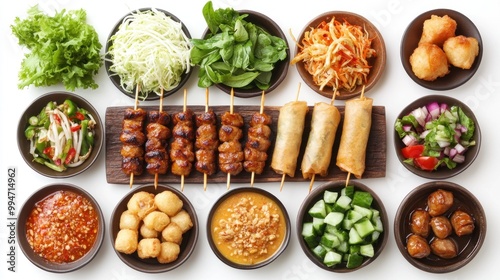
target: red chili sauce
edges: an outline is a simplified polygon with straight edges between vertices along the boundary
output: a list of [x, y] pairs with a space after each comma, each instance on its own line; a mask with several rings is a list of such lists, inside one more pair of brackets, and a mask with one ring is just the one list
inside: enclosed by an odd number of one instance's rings
[[26, 233], [28, 241], [35, 253], [48, 261], [55, 263], [67, 263], [75, 261], [84, 256], [92, 247], [96, 239], [99, 227], [98, 214], [89, 200], [82, 196], [70, 191], [58, 191], [36, 203], [26, 223]]

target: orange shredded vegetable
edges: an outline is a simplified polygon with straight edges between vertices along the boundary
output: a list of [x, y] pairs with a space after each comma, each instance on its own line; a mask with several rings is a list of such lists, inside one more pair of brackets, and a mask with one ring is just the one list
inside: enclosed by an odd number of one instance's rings
[[362, 27], [350, 24], [346, 20], [342, 23], [333, 18], [328, 22], [322, 21], [317, 27], [305, 32], [304, 36], [299, 45], [300, 52], [291, 60], [292, 65], [303, 60], [305, 68], [312, 75], [314, 83], [319, 86], [321, 91], [326, 86], [331, 87], [337, 90], [343, 88], [349, 91], [353, 91], [357, 86], [365, 83], [371, 67], [368, 63], [369, 58], [376, 56], [376, 51], [371, 48], [371, 40], [368, 33]]

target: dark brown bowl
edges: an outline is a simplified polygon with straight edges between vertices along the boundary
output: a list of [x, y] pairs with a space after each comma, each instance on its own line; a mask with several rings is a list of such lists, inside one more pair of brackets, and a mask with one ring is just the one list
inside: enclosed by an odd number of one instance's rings
[[[265, 94], [269, 93], [277, 88], [283, 81], [286, 78], [288, 71], [290, 59], [290, 52], [287, 39], [285, 35], [278, 24], [270, 18], [263, 14], [252, 10], [239, 10], [239, 14], [248, 14], [245, 20], [254, 24], [262, 28], [270, 34], [284, 40], [287, 45], [287, 56], [285, 60], [279, 61], [276, 63], [273, 70], [269, 88], [265, 90]], [[239, 88], [233, 88], [234, 96], [242, 98], [248, 98], [262, 95], [262, 90], [256, 87], [247, 89]], [[223, 84], [215, 84], [215, 86], [227, 94], [231, 94], [231, 88]], [[202, 38], [206, 38], [210, 31], [207, 27], [202, 37]]]
[[437, 180], [449, 178], [458, 175], [468, 168], [475, 160], [479, 153], [481, 145], [481, 132], [479, 124], [472, 110], [464, 103], [454, 98], [443, 95], [428, 95], [415, 100], [404, 108], [397, 117], [399, 119], [408, 114], [415, 109], [426, 105], [434, 101], [441, 103], [445, 103], [451, 106], [455, 105], [461, 107], [465, 114], [473, 120], [475, 124], [475, 133], [473, 138], [476, 143], [476, 145], [469, 148], [465, 153], [465, 160], [463, 163], [459, 164], [453, 169], [449, 169], [446, 167], [441, 167], [436, 170], [430, 171], [426, 171], [406, 163], [404, 163], [405, 158], [404, 158], [400, 150], [406, 146], [399, 137], [398, 133], [393, 129], [393, 135], [395, 151], [398, 158], [405, 168], [406, 168], [413, 173], [424, 178]]
[[[17, 142], [20, 153], [27, 164], [38, 173], [47, 177], [56, 178], [68, 178], [79, 174], [90, 168], [97, 159], [102, 149], [104, 141], [104, 128], [103, 123], [97, 110], [85, 99], [79, 95], [74, 93], [63, 91], [55, 91], [44, 94], [33, 101], [26, 109], [22, 115], [18, 123], [17, 138]], [[72, 100], [77, 106], [90, 112], [96, 121], [95, 132], [95, 142], [90, 157], [85, 160], [80, 166], [67, 168], [64, 172], [58, 172], [49, 168], [49, 167], [33, 161], [33, 157], [30, 153], [30, 144], [23, 133], [28, 126], [29, 117], [38, 115], [40, 112], [49, 102], [54, 101], [61, 105], [66, 99]]]
[[[394, 221], [394, 236], [399, 250], [405, 259], [412, 265], [424, 271], [435, 273], [445, 273], [454, 271], [461, 268], [471, 261], [479, 251], [485, 239], [487, 226], [485, 213], [480, 203], [474, 195], [467, 189], [455, 183], [444, 181], [433, 181], [421, 185], [412, 190], [402, 201], [396, 213]], [[460, 209], [470, 214], [473, 218], [475, 222], [475, 228], [472, 234], [460, 237], [453, 234], [449, 237], [457, 244], [459, 255], [451, 259], [444, 259], [432, 254], [425, 258], [419, 259], [411, 257], [407, 251], [406, 243], [408, 237], [411, 233], [410, 224], [410, 218], [413, 211], [419, 208], [426, 209], [428, 195], [439, 189], [452, 192], [454, 196], [454, 205], [443, 215], [448, 216], [456, 209]], [[433, 234], [431, 233], [427, 240], [433, 239]]]
[[346, 273], [355, 271], [364, 268], [380, 256], [387, 242], [389, 233], [389, 224], [386, 210], [382, 201], [374, 191], [365, 185], [356, 180], [350, 180], [349, 185], [354, 185], [354, 190], [369, 192], [373, 196], [372, 208], [379, 210], [382, 223], [384, 229], [378, 240], [374, 245], [374, 256], [370, 258], [364, 258], [364, 259], [361, 265], [355, 268], [346, 268], [346, 261], [331, 267], [326, 266], [322, 261], [316, 257], [302, 236], [302, 228], [304, 223], [311, 222], [313, 218], [308, 213], [309, 209], [318, 201], [323, 198], [325, 190], [336, 192], [340, 193], [340, 192], [346, 185], [346, 181], [332, 181], [321, 185], [311, 191], [304, 200], [301, 205], [297, 214], [296, 227], [296, 232], [300, 246], [307, 257], [317, 266], [327, 271], [339, 273]]
[[[112, 58], [108, 51], [112, 47], [113, 43], [111, 38], [119, 29], [124, 19], [137, 11], [142, 12], [152, 10], [152, 8], [141, 8], [133, 11], [127, 14], [120, 19], [115, 25], [110, 33], [106, 42], [105, 49], [105, 56], [104, 63], [107, 74], [111, 81], [115, 86], [119, 90], [124, 94], [131, 98], [135, 99], [136, 92], [136, 87], [134, 87], [134, 91], [130, 92], [124, 89], [121, 85], [121, 80], [119, 76], [114, 72], [109, 69], [113, 65]], [[175, 93], [183, 87], [188, 80], [192, 72], [193, 71], [189, 71], [182, 74], [180, 83], [173, 89], [168, 91], [164, 91], [163, 95], [164, 97], [169, 96]], [[174, 15], [168, 11], [157, 8], [154, 8], [169, 17], [175, 21], [181, 23], [183, 31], [188, 38], [191, 39], [189, 31], [182, 21]], [[146, 98], [138, 97], [142, 100], [156, 100], [160, 99], [160, 95], [153, 92], [149, 92], [147, 93], [143, 93], [144, 95], [148, 94]]]
[[[239, 269], [246, 270], [257, 269], [268, 265], [278, 258], [283, 253], [287, 247], [290, 239], [291, 232], [290, 219], [285, 207], [279, 199], [267, 191], [259, 188], [251, 187], [242, 187], [238, 188], [235, 188], [227, 192], [216, 201], [212, 207], [208, 215], [206, 229], [208, 242], [212, 250], [217, 257], [228, 266]], [[243, 192], [250, 192], [255, 194], [262, 195], [273, 201], [283, 214], [281, 218], [285, 224], [285, 233], [284, 238], [280, 246], [273, 254], [263, 261], [251, 264], [245, 264], [237, 263], [231, 260], [218, 249], [214, 241], [212, 229], [213, 218], [219, 207], [222, 203], [232, 196]]]
[[139, 258], [137, 252], [130, 254], [125, 254], [114, 250], [120, 260], [130, 267], [138, 271], [146, 273], [157, 273], [166, 272], [177, 268], [187, 261], [194, 251], [198, 240], [199, 230], [199, 224], [197, 215], [194, 207], [184, 193], [169, 185], [159, 185], [155, 188], [154, 184], [146, 184], [133, 189], [118, 202], [113, 211], [111, 216], [109, 233], [111, 243], [114, 249], [116, 237], [120, 229], [120, 216], [127, 208], [127, 204], [131, 197], [136, 193], [142, 191], [148, 192], [156, 195], [157, 194], [167, 190], [172, 192], [178, 196], [183, 202], [183, 209], [190, 215], [193, 227], [183, 234], [180, 246], [180, 253], [175, 261], [164, 264], [158, 262], [156, 258], [144, 259]]
[[[58, 183], [45, 186], [34, 192], [24, 203], [20, 210], [17, 220], [17, 237], [20, 248], [29, 261], [38, 267], [48, 272], [61, 273], [65, 273], [77, 270], [83, 267], [93, 260], [99, 251], [103, 242], [105, 233], [105, 223], [102, 211], [98, 203], [91, 194], [82, 188], [68, 183]], [[26, 237], [27, 227], [26, 222], [35, 204], [50, 195], [59, 191], [69, 191], [77, 194], [87, 199], [93, 206], [97, 213], [99, 226], [97, 236], [93, 246], [84, 256], [74, 262], [64, 263], [57, 264], [59, 263], [50, 262], [34, 252]]]
[[[367, 77], [367, 80], [364, 91], [365, 93], [374, 87], [383, 74], [386, 63], [386, 51], [384, 39], [376, 27], [368, 20], [362, 16], [351, 12], [341, 11], [330, 11], [319, 15], [306, 24], [296, 41], [300, 43], [303, 40], [305, 32], [317, 27], [323, 21], [329, 22], [334, 17], [341, 22], [346, 21], [353, 25], [357, 25], [363, 27], [373, 39], [371, 46], [377, 53], [376, 57], [373, 57], [368, 60], [369, 65], [371, 65], [371, 70]], [[297, 71], [305, 83], [312, 89], [321, 95], [329, 98], [333, 98], [334, 89], [330, 87], [326, 87], [321, 91], [318, 85], [316, 85], [311, 76], [305, 68], [303, 61], [296, 62]], [[351, 99], [360, 95], [363, 87], [361, 85], [356, 87], [353, 91], [348, 91], [344, 89], [339, 89], [336, 99], [343, 100]], [[300, 51], [298, 44], [295, 49], [295, 55], [297, 55]]]
[[[466, 82], [474, 76], [482, 60], [483, 48], [482, 40], [479, 31], [471, 20], [461, 13], [450, 9], [434, 9], [421, 14], [414, 19], [408, 26], [405, 31], [401, 40], [400, 52], [400, 56], [403, 67], [410, 78], [418, 84], [429, 89], [439, 91], [449, 90], [458, 87]], [[462, 35], [477, 38], [479, 45], [479, 53], [470, 69], [461, 69], [456, 67], [450, 66], [450, 73], [433, 81], [427, 81], [420, 79], [413, 73], [411, 65], [409, 61], [410, 56], [417, 47], [422, 33], [424, 21], [431, 18], [432, 15], [442, 16], [447, 15], [455, 20], [457, 23], [456, 35]]]

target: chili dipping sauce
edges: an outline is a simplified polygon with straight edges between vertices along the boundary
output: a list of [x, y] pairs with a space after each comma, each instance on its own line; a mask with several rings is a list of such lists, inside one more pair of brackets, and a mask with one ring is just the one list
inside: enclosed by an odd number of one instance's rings
[[36, 203], [29, 216], [26, 225], [26, 234], [28, 242], [36, 254], [50, 262], [57, 263], [69, 263], [79, 259], [89, 252], [96, 240], [99, 228], [98, 213], [89, 200], [83, 196], [70, 191], [57, 191]]

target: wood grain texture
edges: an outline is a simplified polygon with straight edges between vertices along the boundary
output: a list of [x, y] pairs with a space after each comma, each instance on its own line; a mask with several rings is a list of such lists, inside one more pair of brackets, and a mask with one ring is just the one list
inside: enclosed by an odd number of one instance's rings
[[[108, 183], [121, 184], [129, 184], [129, 177], [122, 172], [121, 167], [122, 158], [120, 151], [122, 144], [119, 139], [121, 132], [123, 113], [127, 107], [107, 107], [105, 117], [105, 125], [106, 135], [105, 144], [106, 178]], [[384, 106], [374, 106], [372, 112], [372, 124], [367, 148], [366, 165], [362, 178], [380, 178], [386, 176], [386, 119]], [[280, 182], [283, 176], [275, 173], [269, 166], [274, 148], [274, 139], [276, 135], [280, 107], [274, 106], [265, 106], [265, 113], [271, 116], [273, 121], [270, 127], [272, 131], [271, 140], [272, 144], [268, 151], [268, 161], [262, 174], [255, 176], [255, 182]], [[340, 170], [335, 164], [336, 157], [341, 135], [344, 111], [344, 106], [338, 106], [342, 119], [338, 128], [328, 175], [324, 177], [316, 176], [314, 181], [326, 181], [346, 179], [347, 173]], [[300, 170], [300, 163], [302, 159], [310, 129], [310, 124], [313, 106], [309, 106], [309, 111], [306, 117], [306, 122], [295, 177], [286, 177], [286, 181], [305, 182], [310, 180], [303, 179]], [[244, 136], [241, 142], [245, 143], [249, 120], [252, 114], [260, 110], [260, 106], [234, 106], [234, 112], [238, 112], [243, 116], [246, 125], [243, 129]], [[167, 172], [167, 174], [158, 176], [159, 183], [181, 183], [180, 177]], [[239, 174], [231, 177], [231, 183], [250, 183], [251, 174], [244, 171]], [[203, 183], [203, 174], [198, 172], [193, 168], [191, 174], [185, 178], [185, 183]], [[208, 183], [225, 183], [228, 177], [225, 173], [219, 171], [208, 177]], [[149, 174], [145, 171], [142, 175], [134, 177], [134, 184], [153, 183], [154, 175]], [[222, 113], [229, 110], [229, 106], [212, 106], [211, 109], [217, 114], [219, 125]], [[182, 110], [182, 106], [164, 106], [163, 110], [172, 115]], [[205, 111], [205, 106], [189, 106], [196, 114]], [[158, 110], [157, 106], [141, 106], [145, 111]]]

